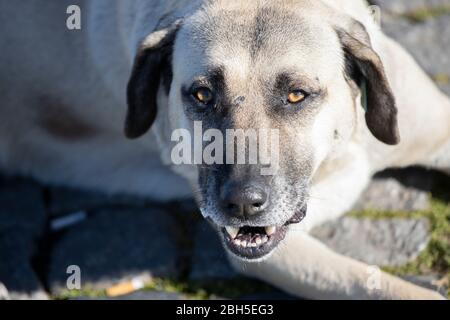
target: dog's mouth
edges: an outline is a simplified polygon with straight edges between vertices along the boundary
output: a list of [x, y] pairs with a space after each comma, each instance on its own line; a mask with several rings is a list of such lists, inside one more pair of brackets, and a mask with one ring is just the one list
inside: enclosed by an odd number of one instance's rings
[[226, 227], [222, 228], [222, 236], [223, 234], [225, 244], [228, 250], [239, 257], [250, 260], [259, 259], [265, 256], [275, 249], [278, 245], [285, 237], [290, 225], [301, 222], [306, 214], [306, 204], [302, 209], [297, 212], [284, 224], [280, 226], [270, 226], [260, 227], [244, 226], [239, 228], [231, 227]]

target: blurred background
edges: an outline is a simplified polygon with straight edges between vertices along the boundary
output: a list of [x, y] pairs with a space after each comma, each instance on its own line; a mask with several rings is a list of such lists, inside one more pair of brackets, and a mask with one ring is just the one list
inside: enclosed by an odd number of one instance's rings
[[[186, 298], [203, 299], [237, 298], [244, 299], [264, 299], [293, 298], [261, 282], [239, 276], [229, 266], [217, 236], [201, 218], [193, 202], [172, 203], [163, 206], [153, 204], [146, 199], [120, 195], [111, 196], [89, 191], [42, 185], [28, 178], [7, 176], [0, 172], [0, 299], [182, 299]], [[378, 174], [351, 212], [339, 220], [314, 230], [315, 235], [335, 250], [381, 268], [418, 284], [449, 295], [450, 261], [450, 178], [421, 168], [411, 168], [403, 170], [391, 170]], [[382, 29], [406, 48], [442, 90], [450, 96], [450, 0], [374, 0], [370, 3], [381, 8]]]

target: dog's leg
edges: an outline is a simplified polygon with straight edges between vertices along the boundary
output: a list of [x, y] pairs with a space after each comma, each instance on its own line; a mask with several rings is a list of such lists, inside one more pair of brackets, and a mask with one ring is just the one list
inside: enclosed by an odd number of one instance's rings
[[247, 262], [231, 256], [231, 263], [239, 270], [248, 276], [258, 278], [297, 296], [312, 299], [444, 299], [436, 292], [416, 286], [365, 264], [341, 255], [337, 254], [315, 239], [303, 232], [292, 232], [272, 255], [262, 262]]

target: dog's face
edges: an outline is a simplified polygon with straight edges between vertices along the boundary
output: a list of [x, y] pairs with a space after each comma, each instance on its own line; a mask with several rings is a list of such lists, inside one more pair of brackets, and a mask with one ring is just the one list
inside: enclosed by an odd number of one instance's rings
[[[146, 40], [151, 50], [143, 48], [137, 59], [129, 88], [129, 112], [127, 120], [127, 134], [133, 138], [146, 132], [155, 117], [155, 108], [160, 96], [159, 108], [166, 107], [164, 124], [172, 130], [183, 128], [195, 136], [194, 123], [201, 123], [203, 132], [213, 128], [225, 138], [216, 145], [224, 147], [223, 163], [200, 163], [174, 168], [190, 180], [203, 215], [218, 228], [229, 252], [246, 259], [258, 259], [267, 255], [283, 240], [290, 224], [300, 222], [307, 212], [308, 189], [313, 176], [325, 159], [351, 139], [356, 125], [356, 99], [359, 83], [364, 82], [368, 88], [367, 123], [374, 136], [387, 143], [395, 143], [397, 139], [394, 102], [378, 57], [371, 49], [362, 27], [355, 23], [358, 33], [364, 34], [361, 40], [330, 23], [325, 23], [321, 15], [271, 7], [224, 8], [215, 6], [201, 10], [178, 26], [158, 36], [165, 45], [154, 46], [154, 37]], [[253, 147], [261, 147], [262, 140], [249, 138], [242, 152], [247, 163], [231, 163], [225, 160], [237, 140], [226, 139], [230, 129], [276, 132], [277, 144], [268, 138], [267, 151], [276, 158], [276, 170], [267, 175], [263, 173], [264, 163], [248, 163]], [[153, 80], [147, 75], [156, 71], [162, 74], [162, 79]], [[202, 142], [203, 150], [210, 144], [211, 139]], [[162, 144], [165, 148], [174, 145], [167, 141]], [[161, 83], [158, 91], [153, 82]]]

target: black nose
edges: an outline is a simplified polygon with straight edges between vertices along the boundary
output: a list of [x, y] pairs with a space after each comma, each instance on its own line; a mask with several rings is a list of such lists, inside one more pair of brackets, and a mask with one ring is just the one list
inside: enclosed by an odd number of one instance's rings
[[220, 199], [222, 208], [228, 215], [239, 218], [253, 216], [264, 211], [267, 206], [269, 198], [264, 186], [258, 183], [247, 184], [243, 185], [239, 183], [227, 183], [221, 188]]

